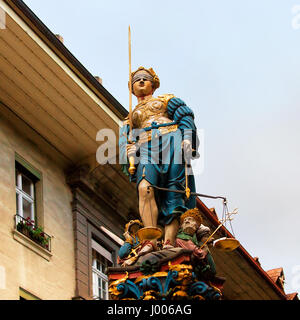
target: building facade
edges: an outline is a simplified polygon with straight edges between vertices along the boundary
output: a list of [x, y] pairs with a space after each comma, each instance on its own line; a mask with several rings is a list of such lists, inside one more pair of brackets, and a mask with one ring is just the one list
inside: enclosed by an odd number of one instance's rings
[[[0, 270], [1, 276], [0, 299], [36, 298], [41, 299], [61, 299], [107, 297], [105, 265], [115, 263], [117, 248], [121, 240], [112, 233], [121, 234], [132, 201], [124, 201], [122, 208], [118, 208], [121, 200], [113, 193], [123, 195], [123, 191], [110, 189], [110, 179], [120, 179], [113, 176], [117, 169], [104, 169], [106, 177], [95, 166], [97, 149], [100, 143], [96, 141], [97, 133], [101, 128], [109, 128], [118, 135], [119, 122], [126, 115], [126, 111], [104, 88], [99, 81], [88, 72], [65, 47], [59, 38], [50, 32], [22, 1], [0, 1], [1, 12], [5, 14], [5, 27], [0, 30], [0, 203], [1, 210], [0, 221]], [[126, 193], [130, 192], [127, 184]]]

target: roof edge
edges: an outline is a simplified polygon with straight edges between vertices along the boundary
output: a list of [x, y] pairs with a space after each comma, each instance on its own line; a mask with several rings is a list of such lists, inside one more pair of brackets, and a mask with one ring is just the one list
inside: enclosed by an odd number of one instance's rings
[[128, 115], [128, 111], [113, 97], [111, 93], [102, 86], [96, 79], [77, 59], [57, 37], [34, 13], [22, 0], [4, 0], [30, 27], [33, 30], [39, 35], [42, 39], [68, 66], [99, 98], [107, 103], [110, 110], [118, 116], [121, 120]]

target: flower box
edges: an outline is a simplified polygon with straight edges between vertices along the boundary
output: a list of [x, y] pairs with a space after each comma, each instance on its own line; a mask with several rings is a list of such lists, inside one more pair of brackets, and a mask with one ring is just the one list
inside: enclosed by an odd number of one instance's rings
[[26, 236], [41, 246], [49, 251], [50, 251], [50, 243], [51, 237], [46, 234], [41, 227], [39, 227], [35, 226], [34, 221], [29, 218], [25, 219], [24, 218], [17, 215], [16, 218], [16, 227], [17, 231], [18, 231]]

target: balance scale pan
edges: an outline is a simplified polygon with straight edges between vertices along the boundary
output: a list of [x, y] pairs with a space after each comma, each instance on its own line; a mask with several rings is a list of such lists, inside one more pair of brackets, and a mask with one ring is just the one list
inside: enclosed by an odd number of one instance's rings
[[139, 239], [141, 242], [145, 240], [152, 240], [159, 239], [162, 235], [162, 230], [156, 227], [145, 227], [141, 229], [140, 228], [137, 232], [137, 235]]
[[232, 251], [236, 249], [240, 244], [239, 241], [233, 238], [228, 238], [224, 237], [226, 238], [221, 238], [216, 240], [213, 242], [213, 246], [217, 249], [219, 249], [225, 251]]

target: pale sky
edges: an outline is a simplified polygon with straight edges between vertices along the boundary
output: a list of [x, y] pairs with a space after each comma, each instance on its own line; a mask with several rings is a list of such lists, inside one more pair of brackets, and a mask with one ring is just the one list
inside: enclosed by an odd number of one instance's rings
[[[154, 68], [161, 80], [161, 86], [155, 94], [172, 93], [184, 100], [195, 112], [197, 128], [204, 130], [204, 172], [196, 175], [197, 193], [227, 196], [230, 211], [238, 206], [239, 212], [233, 222], [235, 236], [252, 256], [258, 256], [264, 270], [283, 267], [286, 278], [286, 293], [300, 291], [300, 255], [299, 251], [300, 237], [299, 227], [300, 169], [299, 129], [300, 111], [300, 21], [297, 17], [300, 0], [205, 0], [154, 0], [146, 2], [135, 0], [87, 0], [83, 1], [75, 0], [25, 0], [26, 3], [53, 33], [62, 35], [66, 46], [91, 73], [103, 78], [103, 86], [128, 110], [128, 24], [132, 31], [132, 66], [134, 70], [141, 65]], [[202, 199], [208, 207], [215, 207], [220, 219], [222, 214], [222, 202]]]

